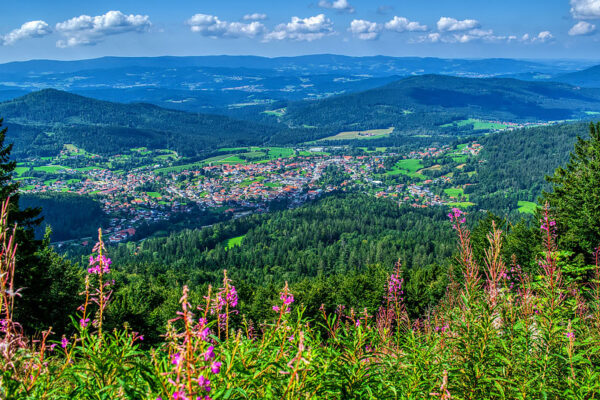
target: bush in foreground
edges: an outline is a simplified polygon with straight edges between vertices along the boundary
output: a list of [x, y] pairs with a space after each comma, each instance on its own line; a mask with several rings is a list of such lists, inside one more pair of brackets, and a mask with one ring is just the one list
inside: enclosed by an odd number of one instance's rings
[[90, 261], [82, 305], [73, 319], [77, 334], [52, 341], [51, 327], [36, 338], [26, 338], [13, 317], [15, 297], [21, 295], [13, 284], [16, 251], [5, 205], [0, 216], [0, 336], [0, 399], [281, 399], [516, 399], [537, 398], [560, 399], [595, 399], [600, 391], [600, 249], [595, 252], [595, 277], [587, 286], [569, 282], [561, 272], [565, 266], [556, 243], [555, 224], [547, 207], [541, 221], [545, 251], [538, 256], [539, 272], [533, 275], [522, 272], [515, 258], [508, 263], [502, 259], [502, 233], [495, 225], [487, 237], [489, 244], [482, 266], [475, 261], [464, 214], [455, 208], [449, 216], [458, 237], [457, 277], [451, 281], [442, 302], [420, 318], [411, 320], [406, 311], [399, 262], [388, 278], [385, 297], [377, 314], [341, 306], [331, 315], [322, 310], [322, 319], [315, 321], [303, 317], [303, 305], [297, 305], [286, 284], [272, 308], [272, 320], [258, 325], [244, 319], [235, 327], [232, 318], [237, 306], [237, 291], [225, 272], [221, 289], [209, 289], [201, 305], [193, 306], [185, 286], [180, 301], [181, 309], [167, 325], [163, 344], [148, 351], [141, 346], [143, 336], [126, 328], [109, 332], [103, 330], [103, 315], [111, 296], [111, 262], [106, 256], [101, 234]]

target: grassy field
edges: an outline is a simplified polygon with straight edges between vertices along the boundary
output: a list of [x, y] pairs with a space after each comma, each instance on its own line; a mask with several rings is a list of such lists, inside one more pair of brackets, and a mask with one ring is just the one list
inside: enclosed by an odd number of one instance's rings
[[147, 192], [147, 194], [149, 197], [156, 198], [160, 198], [163, 196], [158, 192]]
[[282, 158], [286, 158], [290, 157], [294, 155], [294, 151], [292, 148], [278, 147], [271, 147], [273, 148], [269, 148], [268, 153], [269, 158], [272, 159]]
[[414, 178], [424, 179], [423, 175], [416, 172], [423, 168], [421, 160], [415, 159], [406, 159], [400, 161], [390, 170], [384, 174], [389, 176], [398, 175], [407, 175]]
[[16, 167], [14, 171], [16, 174], [20, 176], [21, 175], [29, 170], [29, 167]]
[[242, 235], [242, 236], [235, 237], [227, 240], [225, 243], [225, 249], [228, 250], [232, 248], [237, 246], [241, 246], [241, 244], [243, 240], [246, 235]]
[[446, 203], [446, 205], [450, 207], [463, 208], [467, 208], [475, 205], [474, 203], [470, 202], [452, 202], [450, 203]]
[[521, 213], [534, 214], [536, 209], [537, 209], [537, 204], [533, 202], [525, 201], [518, 201], [518, 211]]
[[37, 171], [49, 173], [56, 173], [61, 170], [66, 169], [67, 168], [59, 165], [46, 165], [48, 166], [44, 166], [34, 167], [34, 170]]
[[375, 139], [389, 136], [394, 130], [394, 126], [386, 129], [379, 129], [360, 131], [353, 131], [341, 132], [336, 135], [324, 138], [318, 140], [322, 141], [329, 140], [360, 140]]
[[470, 118], [465, 120], [457, 121], [447, 124], [441, 125], [442, 128], [455, 126], [458, 127], [464, 127], [468, 125], [473, 125], [473, 130], [499, 130], [508, 128], [508, 125], [504, 124], [486, 121], [475, 119]]
[[469, 200], [469, 196], [468, 194], [464, 195], [464, 190], [461, 188], [447, 188], [449, 189], [444, 189], [444, 192], [450, 197], [457, 199], [464, 197], [468, 200]]
[[281, 109], [271, 110], [266, 110], [262, 112], [263, 114], [270, 115], [278, 117], [282, 117], [286, 113], [287, 109], [285, 108], [279, 108]]

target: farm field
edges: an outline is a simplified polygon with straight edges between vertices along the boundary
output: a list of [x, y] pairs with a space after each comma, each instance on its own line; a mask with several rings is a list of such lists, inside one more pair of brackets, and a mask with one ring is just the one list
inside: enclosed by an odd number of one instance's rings
[[536, 209], [537, 209], [537, 204], [533, 202], [525, 201], [518, 201], [518, 211], [521, 213], [534, 214]]
[[417, 172], [423, 168], [421, 160], [417, 159], [406, 159], [400, 161], [390, 170], [384, 174], [389, 176], [394, 175], [407, 175], [411, 177], [420, 179], [424, 179], [423, 175]]
[[467, 199], [467, 201], [469, 200], [469, 196], [468, 194], [464, 194], [464, 190], [461, 188], [448, 188], [443, 191], [450, 197], [452, 197], [456, 199], [460, 199], [463, 197]]
[[341, 132], [333, 136], [327, 137], [319, 140], [319, 141], [334, 140], [364, 140], [375, 139], [389, 136], [394, 130], [394, 126], [386, 129], [379, 129], [360, 131], [351, 131]]
[[474, 203], [470, 202], [451, 202], [445, 204], [449, 207], [463, 208], [467, 208], [475, 205]]
[[225, 243], [225, 249], [228, 250], [232, 248], [237, 246], [241, 246], [241, 244], [243, 240], [246, 235], [242, 235], [240, 236], [228, 239]]
[[469, 118], [465, 120], [457, 121], [447, 124], [441, 125], [442, 128], [449, 127], [464, 127], [468, 125], [473, 125], [473, 130], [500, 130], [508, 128], [509, 126], [505, 124], [500, 123]]

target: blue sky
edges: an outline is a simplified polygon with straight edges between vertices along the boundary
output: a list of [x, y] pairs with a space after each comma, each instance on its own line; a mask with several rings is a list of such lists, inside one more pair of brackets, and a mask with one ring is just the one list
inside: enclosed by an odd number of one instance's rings
[[76, 59], [108, 56], [208, 55], [217, 54], [248, 54], [274, 57], [321, 53], [356, 55], [422, 56], [468, 58], [506, 57], [523, 58], [599, 58], [600, 0], [303, 0], [269, 1], [195, 0], [127, 0], [111, 1], [24, 0], [4, 2], [0, 15], [0, 62], [43, 58], [56, 59]]

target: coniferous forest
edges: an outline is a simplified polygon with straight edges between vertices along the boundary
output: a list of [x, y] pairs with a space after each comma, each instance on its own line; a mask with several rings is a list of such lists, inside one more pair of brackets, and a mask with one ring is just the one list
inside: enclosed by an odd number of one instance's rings
[[[40, 209], [26, 208], [12, 179], [11, 145], [4, 144], [6, 128], [0, 136], [3, 204], [0, 221], [2, 250], [0, 261], [1, 358], [0, 393], [3, 399], [118, 398], [289, 398], [402, 398], [478, 399], [531, 398], [593, 399], [600, 390], [600, 254], [599, 195], [600, 125], [590, 125], [588, 134], [577, 124], [563, 129], [582, 129], [569, 158], [547, 179], [536, 215], [517, 220], [485, 211], [466, 212], [458, 209], [399, 207], [396, 203], [358, 193], [334, 193], [297, 208], [224, 221], [203, 229], [178, 231], [167, 236], [108, 247], [100, 230], [91, 255], [69, 254], [70, 260], [54, 252], [47, 237], [36, 241], [34, 231], [40, 223]], [[242, 246], [223, 247], [231, 238], [241, 238]], [[534, 143], [545, 131], [541, 128], [530, 135]], [[482, 165], [500, 175], [501, 169]]]

